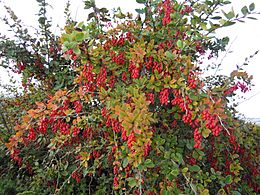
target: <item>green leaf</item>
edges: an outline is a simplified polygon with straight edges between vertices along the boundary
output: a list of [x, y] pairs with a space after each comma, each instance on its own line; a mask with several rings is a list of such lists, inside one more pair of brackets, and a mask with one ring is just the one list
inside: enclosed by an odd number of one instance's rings
[[237, 191], [231, 191], [231, 194], [234, 195], [241, 195], [241, 193]]
[[235, 22], [228, 21], [224, 24], [225, 28], [226, 26], [230, 26], [235, 24]]
[[174, 54], [172, 52], [168, 51], [166, 51], [165, 54], [166, 57], [172, 60], [174, 59]]
[[252, 11], [255, 9], [255, 3], [251, 3], [249, 6], [249, 10]]
[[183, 159], [182, 160], [182, 155], [180, 153], [176, 153], [175, 156], [174, 160], [176, 160], [180, 165], [182, 163]]
[[179, 169], [177, 168], [174, 169], [169, 173], [175, 177], [177, 177], [179, 173]]
[[88, 19], [87, 18], [88, 22], [90, 19], [95, 17], [95, 12], [91, 12], [90, 14], [89, 12]]
[[224, 1], [223, 4], [228, 5], [226, 4], [231, 4], [231, 1]]
[[80, 49], [78, 47], [74, 47], [73, 50], [73, 51], [76, 55], [80, 55], [81, 53]]
[[79, 42], [83, 41], [85, 38], [84, 33], [82, 32], [77, 32], [75, 36], [75, 40]]
[[92, 2], [90, 1], [85, 1], [85, 5], [84, 9], [89, 9], [93, 7], [94, 6]]
[[181, 116], [177, 113], [174, 114], [174, 119], [178, 119], [177, 120], [181, 119]]
[[232, 182], [232, 177], [233, 176], [229, 175], [225, 178], [225, 183], [227, 184], [231, 184]]
[[123, 160], [123, 168], [127, 168], [126, 167], [128, 164], [128, 160], [129, 159], [125, 158]]
[[182, 169], [182, 173], [187, 173], [188, 171], [188, 167], [186, 167]]
[[108, 13], [109, 12], [107, 8], [102, 8], [98, 10], [103, 13]]
[[235, 14], [233, 10], [231, 11], [227, 14], [225, 14], [226, 18], [229, 20], [235, 17]]
[[189, 168], [191, 170], [189, 171], [195, 172], [199, 172], [200, 171], [200, 167], [198, 165], [194, 165]]
[[83, 175], [84, 177], [89, 173], [88, 169], [83, 169]]
[[151, 159], [147, 159], [144, 163], [145, 166], [149, 168], [153, 168], [155, 166]]
[[142, 4], [146, 3], [146, 0], [136, 0], [136, 2]]
[[164, 190], [162, 194], [163, 195], [171, 195], [171, 192], [165, 189]]
[[78, 23], [77, 26], [78, 28], [82, 28], [84, 25], [84, 21], [82, 21]]
[[144, 14], [145, 13], [145, 9], [135, 9], [136, 12], [140, 14]]
[[202, 132], [202, 136], [205, 138], [207, 138], [211, 132], [209, 129], [203, 129]]
[[216, 17], [212, 17], [211, 19], [215, 20], [219, 20], [223, 17], [219, 16], [214, 16]]
[[39, 17], [38, 22], [43, 25], [45, 24], [46, 18], [44, 17]]
[[241, 10], [241, 11], [244, 16], [248, 14], [249, 12], [248, 8], [246, 7], [248, 6], [244, 6]]
[[135, 178], [131, 177], [129, 177], [128, 179], [127, 177], [128, 185], [132, 188], [134, 187], [137, 186], [137, 180]]
[[201, 23], [200, 25], [203, 30], [207, 30], [207, 26], [206, 23]]
[[183, 47], [183, 42], [180, 40], [178, 40], [176, 44], [177, 44], [178, 47], [182, 49]]
[[63, 43], [67, 41], [70, 42], [68, 41], [72, 41], [72, 39], [71, 35], [67, 34], [62, 34], [61, 39], [61, 40]]

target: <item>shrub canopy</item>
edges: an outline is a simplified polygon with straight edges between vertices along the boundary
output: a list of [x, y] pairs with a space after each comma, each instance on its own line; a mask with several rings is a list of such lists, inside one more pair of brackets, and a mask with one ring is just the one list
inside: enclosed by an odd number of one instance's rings
[[31, 36], [10, 9], [6, 7], [14, 23], [7, 22], [17, 35], [13, 40], [3, 36], [0, 42], [2, 65], [21, 74], [25, 91], [19, 96], [3, 98], [1, 106], [7, 110], [1, 114], [3, 123], [0, 127], [5, 145], [15, 167], [8, 166], [9, 169], [22, 174], [18, 179], [27, 181], [27, 187], [31, 192], [52, 193], [127, 194], [255, 194], [259, 191], [259, 150], [257, 142], [259, 127], [244, 122], [236, 118], [236, 109], [228, 103], [238, 90], [245, 92], [249, 90], [252, 78], [240, 66], [228, 76], [216, 74], [206, 78], [201, 77], [205, 70], [201, 65], [205, 58], [218, 57], [219, 51], [224, 51], [228, 43], [228, 37], [216, 38], [214, 30], [232, 25], [236, 22], [249, 18], [255, 13], [253, 3], [242, 8], [242, 15], [218, 10], [231, 2], [225, 0], [211, 1], [182, 1], [136, 0], [145, 8], [136, 9], [139, 16], [135, 17], [130, 13], [123, 13], [119, 8], [111, 12], [104, 8], [97, 8], [94, 1], [85, 1], [85, 9], [91, 10], [87, 22], [74, 22], [69, 15], [69, 2], [66, 9], [67, 23], [60, 38], [50, 32], [51, 23], [45, 15], [47, 3], [42, 0], [37, 0], [40, 5], [39, 19], [40, 29], [39, 37]]

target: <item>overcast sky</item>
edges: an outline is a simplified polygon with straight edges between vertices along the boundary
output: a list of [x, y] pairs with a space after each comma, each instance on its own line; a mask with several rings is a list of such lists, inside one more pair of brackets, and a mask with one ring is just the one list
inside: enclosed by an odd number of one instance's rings
[[[224, 60], [222, 66], [223, 72], [228, 73], [237, 66], [235, 65], [243, 63], [244, 59], [255, 52], [256, 50], [260, 50], [260, 16], [256, 16], [259, 20], [256, 21], [252, 20], [246, 20], [246, 23], [239, 23], [230, 27], [217, 31], [217, 36], [221, 37], [225, 36], [229, 36], [232, 42], [231, 49], [232, 53], [228, 54]], [[250, 65], [247, 68], [248, 73], [253, 75], [255, 87], [248, 93], [246, 95], [247, 100], [239, 105], [238, 110], [243, 113], [247, 117], [251, 117], [260, 118], [260, 53], [250, 61]], [[14, 10], [18, 17], [23, 21], [25, 25], [32, 26], [37, 26], [37, 16], [34, 15], [38, 12], [37, 4], [36, 0], [0, 0], [0, 17], [4, 16], [6, 12], [3, 10], [3, 2]], [[133, 10], [139, 6], [134, 0], [96, 0], [97, 6], [100, 7], [106, 7], [109, 9], [116, 7], [121, 7], [122, 11], [136, 12]], [[54, 26], [59, 25], [61, 28], [64, 24], [64, 8], [67, 0], [46, 0], [54, 7], [48, 11], [52, 17]], [[87, 17], [88, 13], [83, 9], [84, 5], [81, 0], [71, 0], [72, 4], [72, 18], [78, 21], [84, 21]], [[260, 0], [234, 0], [232, 5], [237, 12], [245, 5], [248, 5], [255, 1], [256, 7], [256, 11], [260, 12]], [[8, 82], [7, 74], [0, 68], [0, 82]], [[1, 33], [6, 32], [6, 28], [0, 23]], [[59, 29], [58, 27], [53, 30], [59, 33]]]

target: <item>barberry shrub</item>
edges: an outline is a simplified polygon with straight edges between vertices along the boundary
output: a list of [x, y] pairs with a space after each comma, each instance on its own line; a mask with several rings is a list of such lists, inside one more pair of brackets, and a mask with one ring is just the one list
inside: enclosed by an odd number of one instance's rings
[[[91, 10], [87, 23], [82, 22], [78, 23], [69, 20], [57, 42], [61, 45], [53, 58], [46, 58], [43, 53], [39, 53], [43, 62], [42, 66], [38, 67], [34, 57], [31, 64], [17, 63], [17, 67], [24, 77], [38, 79], [38, 88], [32, 86], [24, 94], [34, 94], [44, 87], [46, 95], [44, 99], [39, 98], [29, 105], [22, 116], [17, 117], [17, 123], [5, 144], [12, 159], [30, 178], [29, 191], [52, 193], [129, 194], [255, 194], [259, 192], [259, 149], [257, 143], [257, 135], [259, 127], [244, 122], [236, 117], [236, 109], [228, 104], [238, 90], [245, 92], [250, 89], [252, 78], [240, 67], [232, 72], [229, 77], [216, 74], [206, 79], [202, 77], [203, 69], [200, 65], [204, 58], [218, 57], [220, 51], [225, 49], [228, 42], [228, 37], [219, 39], [212, 33], [217, 29], [229, 26], [254, 14], [254, 3], [242, 8], [242, 16], [231, 11], [219, 13], [221, 7], [231, 3], [225, 0], [213, 1], [188, 1], [182, 2], [167, 0], [163, 1], [157, 0], [136, 0], [144, 7], [136, 10], [139, 14], [135, 19], [131, 13], [124, 14], [119, 8], [112, 13], [104, 8], [96, 8], [95, 1], [85, 1], [85, 8]], [[59, 84], [60, 78], [55, 75], [70, 76], [67, 83]], [[40, 72], [28, 75], [26, 71], [36, 72], [39, 68], [45, 73], [42, 78]], [[54, 54], [55, 48], [46, 46], [48, 54]], [[53, 63], [56, 67], [50, 75], [49, 71]], [[66, 69], [62, 68], [65, 62]]]

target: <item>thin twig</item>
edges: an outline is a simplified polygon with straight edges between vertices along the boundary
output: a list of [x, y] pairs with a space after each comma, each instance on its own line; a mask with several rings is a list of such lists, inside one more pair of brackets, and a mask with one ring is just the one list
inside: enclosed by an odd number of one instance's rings
[[251, 99], [257, 95], [260, 94], [260, 91], [258, 91], [258, 92], [248, 98], [237, 104], [237, 106]]
[[217, 116], [222, 127], [225, 129], [229, 136], [230, 136], [230, 132], [228, 130], [224, 125], [220, 116], [218, 114]]
[[216, 75], [225, 58], [226, 58], [228, 53], [229, 53], [232, 46], [236, 40], [237, 39], [237, 35], [231, 43], [229, 47], [226, 51], [224, 56], [222, 58], [215, 71], [214, 76]]
[[194, 190], [194, 187], [190, 182], [188, 178], [187, 178], [185, 174], [183, 174], [184, 177], [191, 188], [195, 195], [197, 195], [198, 194], [196, 190], [195, 188]]

